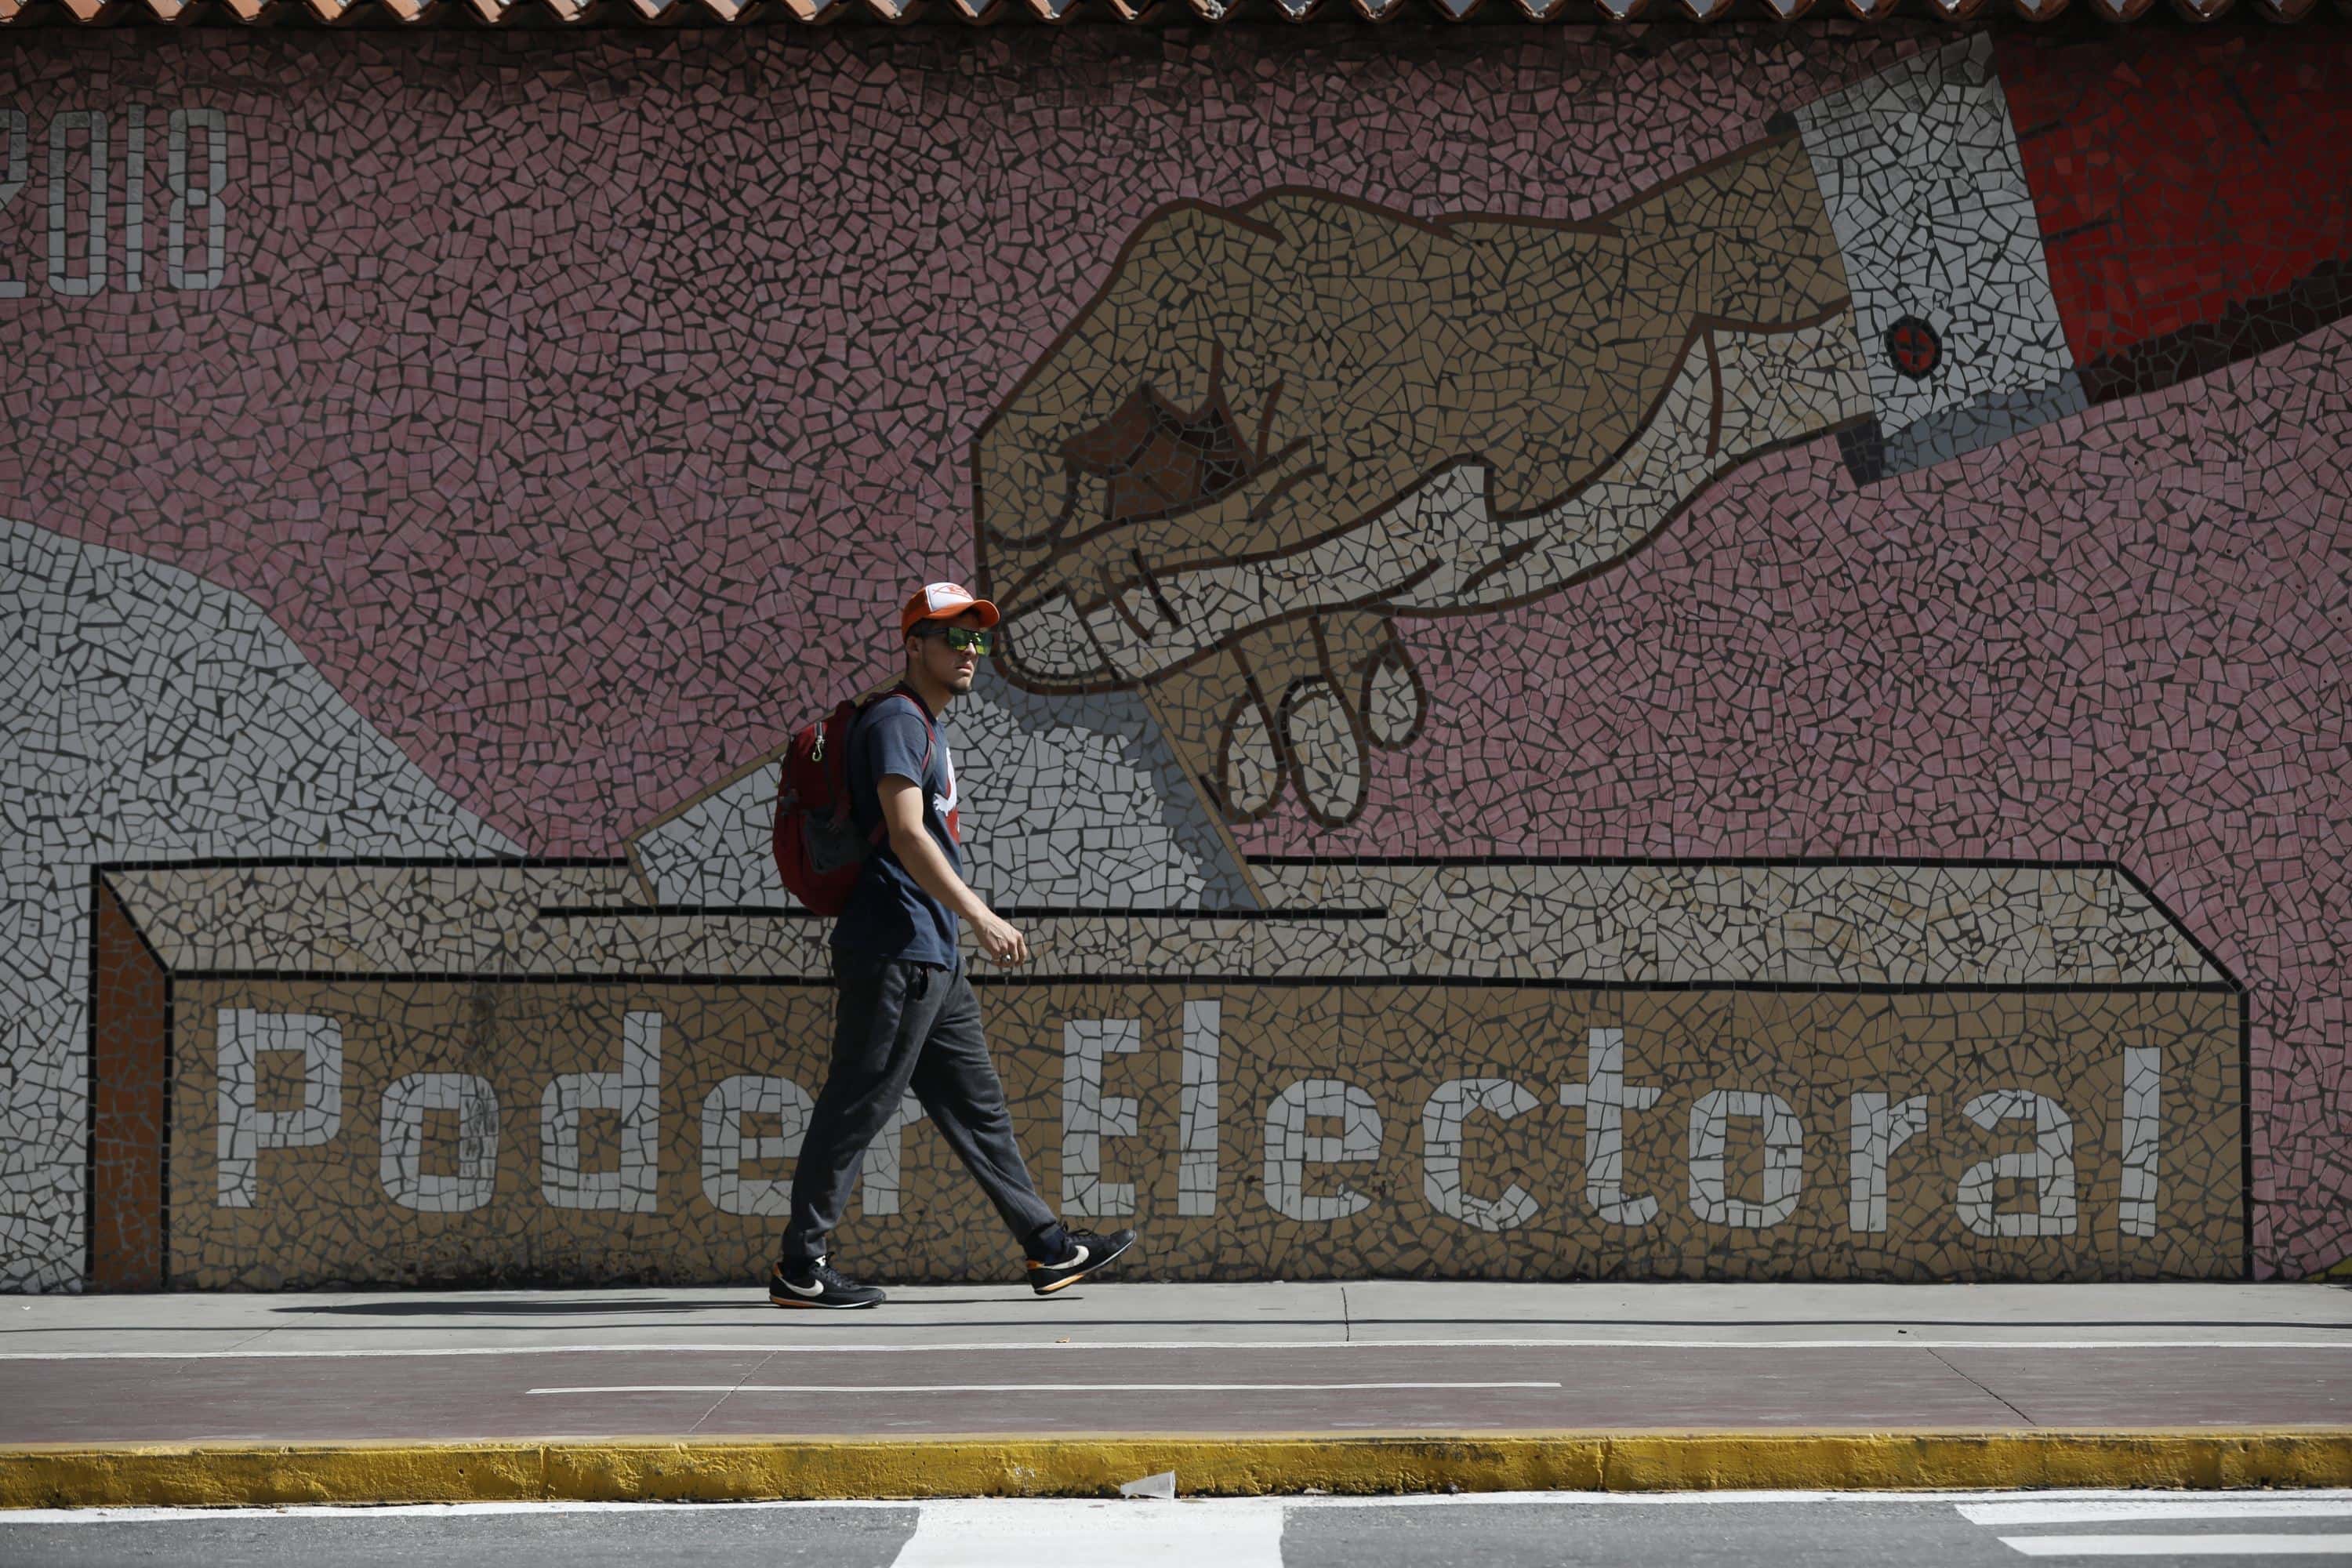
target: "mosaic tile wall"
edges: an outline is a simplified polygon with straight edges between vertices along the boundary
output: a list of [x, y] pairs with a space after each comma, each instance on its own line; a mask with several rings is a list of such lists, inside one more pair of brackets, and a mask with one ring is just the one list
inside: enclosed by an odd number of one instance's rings
[[[1738, 981], [1802, 948], [1869, 971], [1952, 952], [2077, 991], [2080, 1020], [2016, 1041], [2013, 1070], [1895, 1082], [1843, 991], [1730, 1031], [1722, 1057], [1633, 1052], [1666, 1107], [1625, 1150], [1693, 1234], [1618, 1258], [1632, 1271], [1773, 1273], [1821, 1251], [1884, 1194], [1910, 1238], [1892, 1273], [2207, 1272], [2242, 1245], [2260, 1276], [2312, 1274], [2352, 1253], [2346, 721], [2352, 431], [2352, 32], [2312, 26], [2132, 31], [1483, 29], [1422, 41], [1281, 30], [496, 35], [45, 34], [0, 56], [0, 907], [7, 941], [0, 1283], [52, 1289], [167, 1254], [181, 1283], [314, 1277], [277, 1163], [337, 1150], [343, 1188], [490, 1208], [687, 1165], [685, 1121], [645, 1131], [628, 1020], [674, 1005], [752, 1020], [751, 994], [686, 975], [793, 975], [803, 930], [759, 860], [765, 771], [789, 728], [892, 664], [884, 617], [908, 583], [974, 578], [1009, 609], [1007, 656], [952, 724], [980, 885], [1082, 956], [1067, 984], [1212, 974], [1244, 989], [1151, 992], [1152, 1039], [1100, 1033], [1099, 1076], [1033, 1114], [1032, 1160], [1166, 1214], [1181, 1273], [1209, 1165], [1366, 1136], [1349, 1084], [1442, 1173], [1381, 1194], [1412, 1226], [1297, 1267], [1607, 1272], [1576, 1203], [1596, 1108], [1543, 1101], [1610, 1022], [1531, 983], [1564, 973], [1625, 988], [1680, 963]], [[545, 924], [642, 966], [591, 1061], [449, 1066], [312, 1104], [331, 1026], [356, 1076], [383, 997], [501, 974]], [[1772, 879], [1852, 858], [2122, 866], [2187, 989], [2074, 969], [2045, 905], [1900, 897], [1826, 915]], [[298, 858], [447, 862], [369, 921], [398, 993], [334, 981], [361, 917], [330, 903], [239, 930], [247, 961], [179, 967], [161, 955], [234, 912], [216, 898], [110, 913], [96, 868]], [[1278, 992], [1289, 1020], [1221, 1033], [1224, 1082], [1263, 1070], [1234, 1052], [1305, 1052], [1294, 1126], [1240, 1100], [1213, 1147], [1196, 1115], [1144, 1176], [1107, 1155], [1184, 1091], [1185, 1003], [1254, 1020]], [[1770, 862], [1626, 931], [1612, 900], [1523, 888], [1507, 858]], [[1919, 1094], [1942, 1207], [1805, 1177], [1788, 1215], [1742, 1236], [1790, 1196], [1785, 1151], [1842, 1129], [1899, 1165]], [[1454, 1070], [1418, 1037], [1364, 1046], [1365, 1005], [1462, 1009], [1470, 978], [1497, 1018], [1543, 1012]], [[1003, 990], [1008, 1068], [1030, 1100], [1064, 1082], [1066, 994]], [[1963, 1241], [2025, 1181], [2055, 1200], [2061, 1123], [2072, 1140], [2081, 1239]], [[469, 895], [459, 861], [578, 860], [582, 885], [524, 909]], [[1405, 940], [1368, 857], [1447, 860], [1446, 920]], [[482, 1273], [594, 1274], [604, 1241], [524, 1226]], [[575, 1162], [549, 1163], [510, 1077], [574, 1075]], [[762, 1082], [714, 1113], [772, 1158], [795, 1100]], [[2025, 1133], [1993, 1197], [1966, 1182], [1984, 1121]], [[221, 1079], [250, 1046], [253, 1097], [159, 1092]], [[963, 1226], [921, 1268], [959, 1275], [982, 1238]], [[387, 1278], [464, 1273], [462, 1258], [390, 1257]], [[2182, 1250], [2117, 1252], [2149, 1212]], [[1938, 1038], [2011, 1018], [1950, 1003]], [[2128, 1130], [2164, 1121], [2157, 1164]], [[1558, 1122], [1522, 1154], [1493, 1140]]]

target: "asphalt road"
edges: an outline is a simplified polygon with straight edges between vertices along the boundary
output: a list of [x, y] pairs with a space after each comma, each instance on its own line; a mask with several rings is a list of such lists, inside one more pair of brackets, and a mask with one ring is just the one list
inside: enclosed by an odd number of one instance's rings
[[1528, 1568], [1601, 1564], [1665, 1568], [1759, 1563], [1864, 1568], [1904, 1563], [1987, 1568], [2053, 1558], [2063, 1563], [2352, 1562], [2352, 1492], [2289, 1493], [1982, 1494], [1938, 1498], [1769, 1494], [1183, 1501], [959, 1501], [919, 1504], [541, 1505], [281, 1512], [0, 1514], [0, 1564], [205, 1564], [209, 1568], [335, 1563], [571, 1568], [754, 1562], [777, 1568], [990, 1568], [1084, 1562], [1090, 1568]]

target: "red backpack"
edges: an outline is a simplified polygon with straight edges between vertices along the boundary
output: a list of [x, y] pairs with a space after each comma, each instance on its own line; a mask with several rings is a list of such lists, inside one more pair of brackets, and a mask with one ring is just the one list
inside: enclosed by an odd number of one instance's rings
[[[862, 837], [856, 831], [850, 796], [847, 750], [852, 726], [870, 704], [852, 699], [840, 701], [825, 718], [794, 731], [785, 754], [772, 833], [773, 854], [782, 883], [812, 913], [836, 917], [845, 906], [863, 865], [874, 848], [887, 841], [887, 825], [877, 824], [872, 834]], [[927, 744], [922, 767], [927, 773], [937, 732], [924, 713]], [[922, 712], [920, 702], [903, 690], [892, 690], [874, 701], [903, 697]]]

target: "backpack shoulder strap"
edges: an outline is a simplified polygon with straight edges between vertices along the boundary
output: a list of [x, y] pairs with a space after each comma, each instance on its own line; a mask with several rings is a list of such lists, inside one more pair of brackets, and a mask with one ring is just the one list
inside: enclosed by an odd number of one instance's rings
[[914, 694], [900, 688], [894, 688], [881, 701], [893, 698], [902, 699], [914, 708], [924, 724], [927, 738], [925, 752], [920, 766], [927, 772], [937, 744], [937, 731], [934, 721], [921, 702]]

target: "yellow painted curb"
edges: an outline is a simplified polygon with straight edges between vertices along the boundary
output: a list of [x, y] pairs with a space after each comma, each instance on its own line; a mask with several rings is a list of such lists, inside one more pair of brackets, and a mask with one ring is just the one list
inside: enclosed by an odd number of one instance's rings
[[1084, 1437], [595, 1439], [442, 1443], [30, 1445], [0, 1447], [0, 1507], [251, 1505], [541, 1500], [803, 1500], [991, 1496], [1110, 1496], [1123, 1480], [1173, 1468], [1186, 1495], [1357, 1494], [1443, 1490], [1949, 1489], [2077, 1487], [2212, 1489], [2352, 1485], [2352, 1427], [2218, 1431], [1566, 1433], [1488, 1436]]

